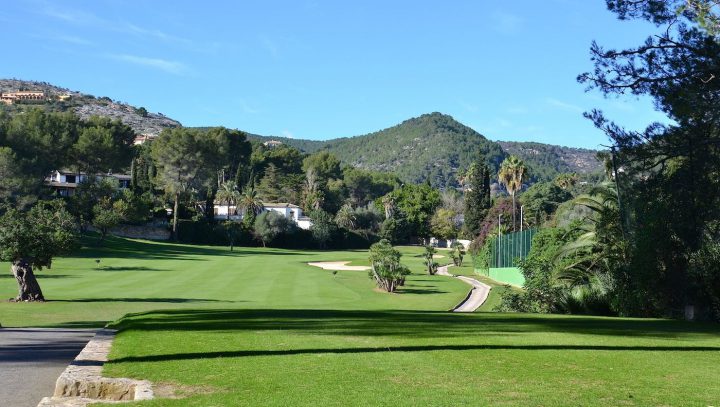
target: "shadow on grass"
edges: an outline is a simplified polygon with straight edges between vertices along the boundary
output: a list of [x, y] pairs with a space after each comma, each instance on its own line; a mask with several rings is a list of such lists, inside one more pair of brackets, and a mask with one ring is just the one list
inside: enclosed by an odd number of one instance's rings
[[431, 288], [422, 288], [424, 287], [416, 288], [406, 287], [402, 287], [398, 289], [398, 294], [438, 294], [447, 293], [447, 291], [440, 290]]
[[[77, 277], [73, 275], [57, 274], [46, 274], [42, 273], [42, 274], [36, 272], [35, 275], [38, 279], [46, 279], [67, 278], [75, 278]], [[0, 274], [0, 279], [15, 279], [15, 277], [11, 274]]]
[[248, 350], [167, 354], [140, 356], [131, 356], [113, 359], [111, 363], [146, 362], [153, 362], [213, 358], [249, 357], [258, 356], [281, 356], [315, 354], [351, 354], [397, 352], [457, 351], [476, 350], [551, 350], [610, 351], [658, 351], [707, 352], [720, 351], [720, 346], [716, 347], [700, 346], [692, 347], [670, 346], [613, 346], [591, 345], [481, 345], [433, 345], [411, 346], [387, 346], [372, 348], [328, 348], [306, 349], [258, 350]]
[[144, 303], [142, 302], [151, 303], [200, 303], [228, 303], [243, 302], [241, 301], [233, 301], [209, 299], [178, 298], [177, 298], [121, 298], [83, 298], [63, 300], [49, 300], [46, 302], [65, 302], [74, 303], [78, 302], [82, 303], [95, 302], [135, 302]]
[[296, 255], [313, 256], [318, 254], [311, 251], [297, 251], [278, 249], [263, 249], [252, 247], [236, 247], [234, 251], [230, 251], [227, 247], [219, 246], [200, 246], [157, 241], [135, 240], [116, 237], [109, 237], [98, 247], [92, 237], [84, 237], [83, 242], [83, 248], [71, 257], [101, 259], [105, 257], [121, 258], [148, 259], [160, 260], [165, 259], [188, 260], [204, 261], [206, 256], [217, 256], [244, 257], [256, 255]]
[[[437, 312], [391, 311], [282, 310], [262, 310], [176, 310], [141, 313], [127, 316], [115, 326], [126, 331], [215, 331], [229, 333], [246, 331], [261, 335], [266, 331], [281, 331], [297, 335], [359, 336], [387, 337], [388, 345], [374, 347], [275, 349], [210, 349], [205, 352], [184, 352], [135, 356], [131, 355], [112, 360], [111, 363], [152, 362], [195, 359], [320, 354], [359, 354], [366, 353], [489, 350], [572, 351], [719, 352], [720, 346], [706, 340], [720, 338], [720, 327], [712, 324], [697, 324], [667, 320], [654, 320], [513, 314], [478, 315]], [[565, 337], [571, 343], [528, 343], [524, 341], [509, 343], [487, 343], [488, 338], [506, 338], [513, 335], [533, 334], [560, 333], [579, 335], [613, 335], [624, 337], [683, 339], [680, 343], [627, 343], [607, 344], [607, 339], [580, 340], [576, 337]], [[420, 344], [396, 343], [400, 340], [411, 340], [419, 338], [429, 338], [441, 344]], [[441, 343], [456, 338], [465, 343]], [[702, 341], [696, 345], [688, 342], [694, 339]], [[704, 334], [700, 339], [688, 334]]]
[[702, 334], [720, 338], [720, 326], [713, 324], [689, 323], [680, 321], [647, 319], [630, 319], [572, 316], [516, 314], [466, 314], [445, 312], [415, 311], [352, 311], [299, 309], [295, 310], [245, 309], [239, 310], [223, 309], [195, 310], [154, 311], [128, 315], [114, 325], [119, 329], [146, 331], [259, 331], [288, 330], [315, 335], [334, 335], [417, 338], [462, 337], [489, 335], [508, 335], [530, 333], [559, 333], [656, 338], [672, 338], [695, 339], [690, 334]]
[[111, 272], [124, 271], [169, 271], [166, 269], [161, 269], [141, 266], [131, 267], [127, 267], [101, 266], [95, 270], [100, 271], [107, 271]]

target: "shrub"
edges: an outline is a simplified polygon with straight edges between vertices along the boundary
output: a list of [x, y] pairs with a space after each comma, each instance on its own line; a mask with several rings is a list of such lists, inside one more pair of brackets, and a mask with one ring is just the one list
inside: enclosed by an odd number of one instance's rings
[[298, 232], [298, 228], [293, 221], [279, 213], [274, 211], [267, 211], [258, 215], [254, 223], [254, 234], [257, 239], [261, 241], [264, 247], [276, 241]]
[[424, 263], [427, 268], [428, 274], [433, 275], [437, 273], [438, 267], [438, 263], [434, 261], [434, 254], [436, 253], [436, 249], [434, 247], [427, 245], [429, 246], [425, 246], [425, 251], [423, 255], [424, 259]]
[[339, 236], [338, 226], [335, 224], [331, 215], [324, 211], [319, 210], [317, 211], [313, 211], [310, 215], [313, 221], [313, 223], [310, 229], [313, 239], [319, 248], [323, 249], [327, 247], [329, 242], [337, 240]]
[[394, 249], [388, 240], [384, 239], [379, 242], [374, 244], [370, 248], [370, 255], [371, 269], [368, 275], [375, 280], [378, 287], [388, 292], [395, 292], [396, 288], [404, 284], [405, 276], [411, 273], [409, 269], [400, 263], [401, 254], [398, 250]]
[[465, 249], [461, 242], [455, 241], [451, 246], [450, 256], [455, 266], [462, 266], [465, 253]]

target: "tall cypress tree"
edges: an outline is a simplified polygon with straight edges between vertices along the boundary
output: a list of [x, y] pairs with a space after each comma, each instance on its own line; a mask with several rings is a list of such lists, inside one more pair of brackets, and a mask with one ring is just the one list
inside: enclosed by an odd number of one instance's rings
[[465, 199], [464, 224], [464, 233], [465, 237], [472, 239], [478, 235], [481, 223], [486, 216], [488, 211], [492, 205], [490, 197], [490, 171], [486, 164], [480, 159], [470, 166], [467, 172]]
[[281, 198], [281, 190], [280, 179], [281, 175], [279, 169], [271, 162], [265, 170], [265, 172], [258, 186], [258, 192], [264, 202], [278, 202]]

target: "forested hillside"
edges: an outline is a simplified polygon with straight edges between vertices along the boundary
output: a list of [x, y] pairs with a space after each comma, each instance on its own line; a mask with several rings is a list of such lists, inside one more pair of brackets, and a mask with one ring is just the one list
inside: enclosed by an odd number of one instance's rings
[[328, 142], [323, 140], [317, 140], [297, 139], [284, 137], [266, 136], [257, 135], [257, 134], [246, 133], [250, 142], [265, 142], [273, 140], [278, 141], [306, 153], [313, 153], [325, 147]]
[[484, 137], [472, 129], [454, 120], [451, 116], [438, 113], [431, 113], [407, 120], [396, 126], [377, 132], [362, 136], [332, 140], [324, 147], [343, 161], [354, 166], [367, 169], [396, 172], [404, 181], [419, 183], [428, 180], [436, 187], [458, 186], [456, 174], [458, 170], [467, 168], [478, 154], [484, 155], [487, 163], [493, 170], [497, 170], [505, 155], [500, 146]]
[[354, 167], [373, 170], [394, 172], [404, 181], [414, 183], [429, 181], [433, 186], [441, 188], [459, 186], [457, 172], [467, 168], [478, 154], [484, 155], [489, 166], [495, 172], [506, 155], [498, 144], [489, 140], [474, 130], [458, 122], [450, 116], [435, 112], [407, 120], [393, 127], [365, 135], [329, 140], [325, 142], [274, 137], [253, 136], [249, 139], [260, 141], [276, 140], [309, 153], [323, 149], [329, 151], [345, 163]]
[[251, 135], [249, 139], [261, 142], [275, 140], [309, 153], [325, 149], [337, 156], [344, 163], [361, 168], [394, 172], [407, 182], [419, 183], [428, 180], [436, 187], [458, 186], [457, 171], [466, 169], [477, 154], [483, 154], [493, 173], [497, 171], [500, 162], [510, 154], [516, 155], [526, 162], [531, 181], [548, 181], [562, 173], [570, 172], [589, 174], [600, 172], [603, 166], [595, 157], [596, 151], [531, 142], [496, 142], [489, 140], [471, 128], [460, 123], [450, 116], [439, 113], [431, 113], [407, 120], [400, 124], [384, 130], [360, 136], [322, 141]]
[[[531, 181], [547, 181], [564, 172], [586, 174], [600, 172], [603, 166], [595, 159], [595, 151], [528, 142], [494, 142], [450, 116], [436, 112], [409, 119], [397, 125], [374, 133], [325, 141], [262, 136], [248, 133], [248, 139], [255, 142], [278, 141], [308, 154], [324, 149], [338, 157], [345, 164], [364, 169], [394, 172], [405, 182], [418, 183], [429, 181], [433, 186], [442, 188], [459, 186], [457, 173], [466, 169], [478, 154], [482, 154], [493, 173], [497, 171], [500, 163], [507, 155], [515, 154], [526, 162]], [[95, 115], [121, 120], [139, 134], [158, 135], [162, 130], [181, 126], [180, 122], [169, 118], [159, 113], [151, 113], [142, 107], [137, 107], [105, 97], [96, 97], [45, 83], [10, 79], [0, 79], [0, 92], [11, 92], [25, 90], [44, 91], [47, 99], [39, 103], [5, 105], [1, 107], [11, 113], [24, 111], [33, 106], [40, 106], [50, 111], [72, 111], [85, 120]]]

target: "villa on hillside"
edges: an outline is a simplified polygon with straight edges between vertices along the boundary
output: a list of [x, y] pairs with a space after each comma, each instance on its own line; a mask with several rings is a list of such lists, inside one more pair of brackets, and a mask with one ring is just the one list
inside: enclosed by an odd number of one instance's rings
[[155, 134], [140, 134], [135, 137], [135, 138], [133, 142], [134, 145], [139, 145], [144, 143], [148, 141], [154, 140], [158, 136]]
[[10, 105], [11, 104], [21, 102], [41, 102], [46, 100], [45, 93], [41, 91], [19, 91], [17, 92], [4, 93], [0, 92], [0, 102]]
[[280, 141], [275, 140], [271, 140], [263, 143], [264, 146], [270, 148], [274, 148], [282, 145], [284, 144]]
[[[285, 217], [294, 221], [299, 228], [307, 230], [312, 226], [312, 220], [308, 217], [303, 215], [302, 208], [296, 205], [288, 203], [264, 203], [263, 206], [262, 212], [266, 212], [273, 211], [281, 214]], [[238, 207], [234, 205], [229, 206], [225, 203], [216, 203], [214, 207], [214, 217], [218, 220], [226, 220], [229, 212], [230, 216], [230, 220], [236, 221], [240, 221], [243, 219], [243, 215]]]
[[[52, 172], [46, 180], [46, 184], [52, 188], [59, 196], [72, 196], [79, 184], [88, 180], [88, 175], [82, 172], [78, 172], [66, 170], [57, 170]], [[112, 178], [117, 180], [120, 188], [129, 188], [131, 179], [130, 175], [122, 174], [109, 174], [100, 174], [94, 175], [95, 179], [108, 178]]]

